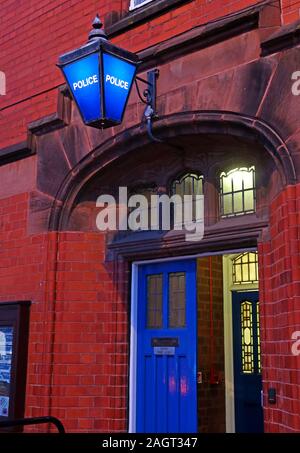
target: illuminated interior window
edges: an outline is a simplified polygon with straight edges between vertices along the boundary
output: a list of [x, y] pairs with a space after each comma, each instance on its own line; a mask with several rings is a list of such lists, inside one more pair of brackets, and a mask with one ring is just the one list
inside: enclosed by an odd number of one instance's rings
[[173, 181], [172, 186], [172, 195], [177, 194], [182, 195], [180, 196], [187, 195], [203, 195], [203, 176], [195, 173], [187, 173], [180, 178]]
[[256, 305], [256, 313], [257, 331], [257, 351], [258, 369], [258, 373], [261, 373], [261, 354], [260, 335], [260, 315], [259, 306], [259, 302], [257, 302]]
[[257, 252], [247, 252], [238, 255], [233, 259], [232, 264], [232, 278], [233, 284], [243, 284], [258, 283], [258, 259]]
[[220, 176], [220, 214], [223, 218], [247, 214], [255, 212], [255, 167], [253, 166], [249, 168], [237, 168], [229, 171], [228, 173], [222, 172]]
[[248, 301], [244, 301], [241, 305], [241, 325], [242, 363], [242, 372], [248, 374], [254, 373], [254, 364], [253, 341], [253, 333], [252, 310], [252, 304]]

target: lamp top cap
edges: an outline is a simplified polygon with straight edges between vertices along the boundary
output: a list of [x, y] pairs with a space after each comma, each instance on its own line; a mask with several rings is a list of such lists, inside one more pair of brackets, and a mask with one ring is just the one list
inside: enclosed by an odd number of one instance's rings
[[92, 25], [93, 29], [90, 32], [88, 37], [89, 41], [94, 40], [102, 39], [106, 39], [107, 41], [107, 36], [104, 30], [103, 28], [102, 30], [103, 24], [98, 13], [97, 13], [93, 21]]

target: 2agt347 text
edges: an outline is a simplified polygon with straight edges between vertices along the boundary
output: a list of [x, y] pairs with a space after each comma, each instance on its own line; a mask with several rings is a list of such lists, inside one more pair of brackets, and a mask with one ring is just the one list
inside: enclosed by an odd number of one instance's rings
[[147, 437], [147, 442], [145, 446], [147, 447], [166, 448], [175, 448], [173, 447], [181, 448], [179, 447], [195, 448], [197, 445], [197, 438], [191, 437], [181, 438], [183, 437]]

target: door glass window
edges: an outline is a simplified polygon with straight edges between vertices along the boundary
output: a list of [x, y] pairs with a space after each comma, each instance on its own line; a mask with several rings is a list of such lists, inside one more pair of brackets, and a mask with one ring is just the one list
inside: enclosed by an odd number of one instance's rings
[[185, 274], [186, 273], [182, 272], [169, 273], [169, 327], [174, 328], [179, 327], [185, 327], [186, 323], [186, 287]]
[[252, 310], [252, 303], [247, 301], [241, 302], [241, 322], [242, 356], [242, 373], [254, 373], [254, 365], [253, 342], [253, 333]]
[[164, 275], [160, 274], [147, 275], [147, 328], [162, 328], [163, 322], [162, 304], [163, 298], [163, 276]]

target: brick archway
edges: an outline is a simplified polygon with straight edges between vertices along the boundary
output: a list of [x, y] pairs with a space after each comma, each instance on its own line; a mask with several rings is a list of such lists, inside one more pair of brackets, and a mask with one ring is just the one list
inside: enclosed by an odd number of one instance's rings
[[[162, 117], [155, 125], [155, 133], [161, 137], [164, 142], [160, 146], [164, 148], [176, 147], [174, 138], [185, 135], [197, 135], [232, 136], [249, 143], [256, 144], [265, 149], [276, 168], [280, 176], [282, 187], [296, 183], [297, 178], [294, 163], [288, 147], [280, 136], [272, 127], [262, 120], [237, 113], [218, 111], [197, 111], [183, 113]], [[151, 144], [145, 130], [141, 130], [141, 126], [136, 126], [120, 133], [97, 147], [78, 163], [68, 174], [59, 188], [54, 201], [52, 205], [48, 228], [52, 230], [63, 230], [67, 228], [69, 215], [77, 196], [90, 179], [107, 166], [135, 150]]]

